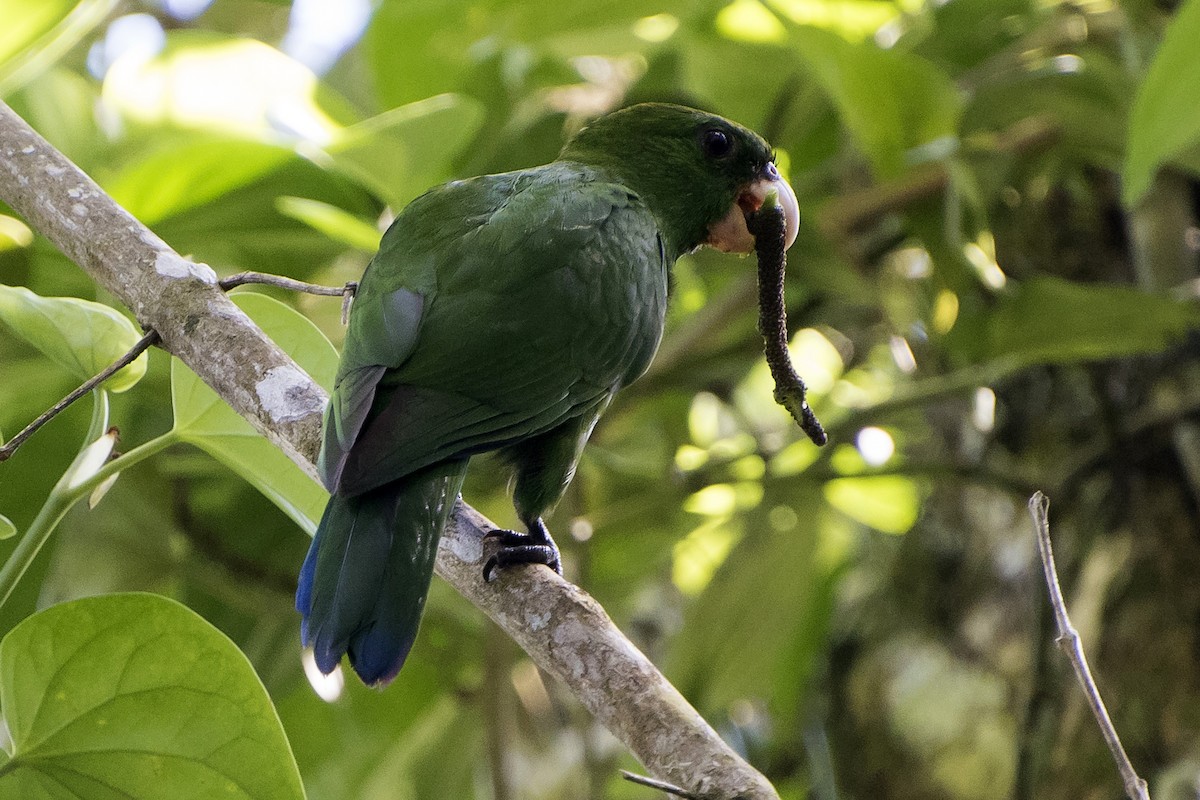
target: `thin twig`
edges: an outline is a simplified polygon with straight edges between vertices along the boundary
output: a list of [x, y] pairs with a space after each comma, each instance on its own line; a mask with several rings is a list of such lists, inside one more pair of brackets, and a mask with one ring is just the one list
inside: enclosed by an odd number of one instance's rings
[[1069, 619], [1055, 567], [1051, 544], [1048, 520], [1049, 501], [1040, 491], [1034, 493], [1029, 502], [1029, 509], [1034, 521], [1039, 549], [1058, 633], [1056, 641], [1071, 663], [1123, 780], [1126, 794], [1132, 800], [1149, 800], [1148, 784], [1136, 772], [1123, 748], [1089, 669], [1080, 638]]
[[748, 215], [746, 221], [749, 232], [755, 237], [755, 250], [758, 262], [759, 296], [759, 330], [763, 337], [765, 358], [775, 383], [774, 399], [789, 411], [801, 428], [816, 445], [824, 445], [829, 438], [806, 400], [806, 385], [793, 367], [788, 349], [786, 310], [784, 298], [784, 282], [786, 262], [786, 230], [782, 206], [775, 204]]
[[259, 284], [275, 286], [287, 290], [322, 296], [343, 296], [341, 317], [343, 325], [347, 324], [350, 307], [358, 287], [358, 282], [350, 281], [339, 287], [331, 287], [304, 282], [282, 276], [251, 271], [247, 271], [229, 276], [218, 281], [218, 285], [226, 291], [241, 285], [252, 284]]
[[691, 800], [699, 800], [698, 796], [681, 788], [667, 782], [629, 772], [625, 770], [621, 770], [622, 776], [627, 781], [657, 789], [666, 793]]
[[248, 284], [260, 284], [274, 286], [288, 290], [323, 296], [334, 296], [353, 295], [357, 288], [357, 282], [347, 282], [343, 287], [332, 287], [309, 283], [282, 276], [251, 271], [238, 273], [219, 280], [218, 285], [226, 291], [236, 287]]
[[129, 351], [95, 376], [84, 383], [35, 419], [0, 449], [0, 463], [11, 457], [26, 439], [77, 400], [85, 395], [118, 371], [131, 363], [150, 347], [160, 340], [159, 333], [150, 328]]

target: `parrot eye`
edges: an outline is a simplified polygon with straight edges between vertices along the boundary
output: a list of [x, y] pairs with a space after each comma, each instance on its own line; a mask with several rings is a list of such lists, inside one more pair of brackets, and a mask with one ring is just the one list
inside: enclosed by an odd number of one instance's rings
[[731, 139], [728, 134], [721, 130], [717, 129], [710, 129], [705, 131], [702, 137], [702, 146], [706, 155], [712, 158], [721, 158], [728, 155], [732, 150], [733, 144]]

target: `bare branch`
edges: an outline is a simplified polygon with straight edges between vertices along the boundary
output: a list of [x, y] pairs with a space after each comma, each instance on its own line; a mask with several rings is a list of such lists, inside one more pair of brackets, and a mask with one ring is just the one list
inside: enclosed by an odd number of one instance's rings
[[[312, 476], [326, 394], [224, 295], [211, 268], [185, 260], [120, 207], [91, 180], [0, 102], [0, 197], [131, 309], [141, 323], [160, 332], [166, 348], [191, 368], [228, 403]], [[436, 572], [503, 627], [542, 668], [560, 678], [651, 772], [709, 800], [779, 800], [769, 783], [726, 745], [635, 646], [624, 637], [591, 596], [545, 569], [511, 569], [492, 584], [482, 582], [483, 532], [497, 527], [466, 505], [460, 503], [444, 535]]]
[[1039, 491], [1030, 498], [1029, 507], [1035, 526], [1038, 545], [1058, 633], [1056, 642], [1070, 661], [1123, 780], [1126, 794], [1132, 800], [1150, 800], [1147, 782], [1138, 776], [1122, 746], [1090, 671], [1080, 638], [1070, 621], [1059, 582], [1052, 552], [1048, 519], [1049, 500]]

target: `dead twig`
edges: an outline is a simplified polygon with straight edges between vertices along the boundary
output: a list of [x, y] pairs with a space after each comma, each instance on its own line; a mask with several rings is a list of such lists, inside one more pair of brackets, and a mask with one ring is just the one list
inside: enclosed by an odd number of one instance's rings
[[1048, 520], [1049, 501], [1040, 491], [1034, 493], [1029, 502], [1029, 508], [1035, 524], [1038, 546], [1058, 633], [1056, 642], [1070, 661], [1123, 780], [1126, 794], [1132, 800], [1150, 800], [1147, 783], [1136, 772], [1123, 748], [1089, 669], [1080, 638], [1070, 621], [1055, 567], [1051, 544]]

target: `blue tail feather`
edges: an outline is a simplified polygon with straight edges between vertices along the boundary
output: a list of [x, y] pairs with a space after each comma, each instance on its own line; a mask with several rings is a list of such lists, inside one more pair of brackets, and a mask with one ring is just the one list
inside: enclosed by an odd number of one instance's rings
[[313, 647], [316, 664], [325, 674], [335, 669], [344, 653], [365, 684], [385, 685], [396, 676], [415, 640], [432, 573], [440, 535], [457, 496], [466, 468], [466, 461], [455, 461], [432, 467], [363, 495], [351, 497], [332, 495], [301, 571], [295, 605], [303, 616], [301, 634], [304, 645]]

